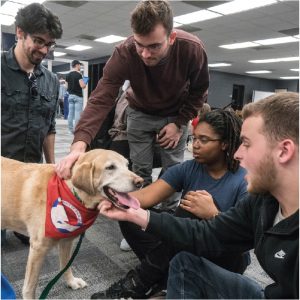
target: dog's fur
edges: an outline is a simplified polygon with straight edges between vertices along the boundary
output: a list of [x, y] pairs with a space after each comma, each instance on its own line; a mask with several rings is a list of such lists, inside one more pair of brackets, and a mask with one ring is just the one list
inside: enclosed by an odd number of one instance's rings
[[[39, 272], [46, 254], [54, 246], [58, 245], [59, 249], [60, 267], [64, 268], [71, 256], [72, 243], [74, 238], [54, 239], [45, 237], [45, 222], [46, 208], [47, 186], [49, 180], [55, 172], [55, 167], [51, 164], [22, 163], [8, 158], [1, 157], [2, 172], [1, 185], [1, 229], [10, 229], [30, 236], [30, 248], [23, 288], [23, 298], [35, 298], [35, 292], [38, 281]], [[73, 167], [71, 179], [66, 181], [71, 190], [75, 188], [79, 196], [87, 208], [96, 208], [100, 198], [105, 195], [103, 191], [103, 186], [108, 186], [119, 192], [128, 192], [134, 190], [142, 179], [127, 169], [127, 161], [124, 157], [113, 151], [105, 150], [92, 150], [80, 156], [78, 160]], [[67, 285], [73, 289], [83, 288], [88, 284], [80, 278], [74, 278], [70, 267], [64, 274]]]

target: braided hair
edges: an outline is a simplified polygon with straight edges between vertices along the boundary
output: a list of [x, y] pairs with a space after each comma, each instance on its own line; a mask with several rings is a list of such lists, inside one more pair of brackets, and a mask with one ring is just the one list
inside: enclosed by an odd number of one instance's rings
[[233, 111], [229, 111], [220, 109], [217, 109], [210, 112], [205, 113], [200, 116], [199, 124], [204, 122], [210, 125], [217, 134], [219, 135], [223, 142], [227, 144], [226, 154], [225, 156], [228, 170], [232, 172], [236, 172], [239, 166], [239, 161], [234, 159], [234, 154], [240, 146], [240, 136], [242, 121]]

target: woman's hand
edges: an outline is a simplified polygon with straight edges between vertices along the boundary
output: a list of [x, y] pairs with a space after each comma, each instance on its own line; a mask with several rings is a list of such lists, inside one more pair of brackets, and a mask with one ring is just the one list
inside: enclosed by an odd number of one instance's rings
[[217, 208], [214, 203], [212, 196], [207, 191], [203, 190], [198, 190], [196, 191], [191, 191], [187, 193], [184, 197], [185, 198], [181, 200], [180, 207], [189, 212], [190, 212], [199, 218], [205, 219], [209, 219], [217, 215], [219, 212]]

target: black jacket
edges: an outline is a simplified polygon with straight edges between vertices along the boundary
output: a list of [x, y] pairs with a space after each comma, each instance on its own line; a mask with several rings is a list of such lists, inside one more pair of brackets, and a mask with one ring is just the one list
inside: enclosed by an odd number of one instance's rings
[[146, 232], [153, 233], [159, 235], [168, 242], [175, 244], [179, 247], [196, 255], [205, 257], [208, 253], [213, 252], [217, 255], [226, 253], [243, 252], [254, 248], [254, 251], [260, 264], [265, 271], [275, 282], [265, 287], [265, 298], [299, 298], [299, 211], [273, 226], [274, 219], [279, 207], [276, 199], [270, 195], [266, 196], [249, 195], [235, 207], [211, 220], [205, 221], [200, 221], [181, 218], [175, 218], [165, 213], [158, 214], [151, 212], [149, 223]]
[[30, 91], [30, 83], [27, 73], [21, 70], [16, 60], [12, 47], [8, 52], [3, 54], [1, 58], [1, 155], [21, 161], [26, 162], [41, 162], [42, 158], [42, 148], [44, 140], [47, 135], [55, 132], [55, 115], [58, 102], [59, 82], [56, 76], [41, 65], [38, 65], [34, 71], [37, 81], [37, 95], [33, 95]]

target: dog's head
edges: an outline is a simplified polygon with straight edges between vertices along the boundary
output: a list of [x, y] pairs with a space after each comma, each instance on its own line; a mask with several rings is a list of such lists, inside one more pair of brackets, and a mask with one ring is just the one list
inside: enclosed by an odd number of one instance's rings
[[[127, 195], [127, 193], [136, 189], [141, 186], [143, 179], [132, 172], [128, 170], [128, 161], [121, 155], [114, 151], [100, 149], [96, 149], [85, 153], [81, 155], [73, 167], [71, 181], [74, 187], [86, 194], [89, 197], [81, 197], [84, 203], [87, 207], [94, 206], [97, 198], [100, 199], [100, 195], [108, 198], [118, 206], [122, 208], [134, 207], [138, 205], [135, 199]], [[91, 201], [91, 198], [93, 203], [86, 203], [87, 201]]]

